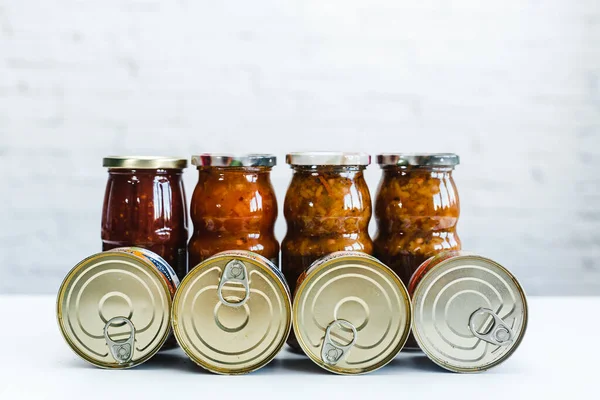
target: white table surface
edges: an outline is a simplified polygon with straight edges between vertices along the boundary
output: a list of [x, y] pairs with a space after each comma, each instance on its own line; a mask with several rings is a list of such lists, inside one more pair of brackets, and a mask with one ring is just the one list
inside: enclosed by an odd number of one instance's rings
[[414, 400], [455, 398], [504, 399], [530, 398], [535, 399], [558, 398], [573, 400], [583, 398], [600, 399], [600, 344], [600, 297], [578, 298], [529, 298], [530, 318], [527, 334], [517, 352], [503, 364], [487, 372], [476, 374], [459, 374], [447, 372], [437, 367], [421, 353], [402, 354], [386, 367], [370, 374], [359, 376], [337, 376], [322, 370], [306, 358], [292, 354], [285, 350], [271, 363], [259, 371], [243, 376], [220, 376], [209, 373], [193, 364], [180, 349], [159, 353], [145, 364], [129, 370], [104, 370], [93, 367], [77, 357], [68, 347], [60, 335], [55, 316], [55, 300], [53, 296], [0, 296], [0, 342], [3, 348], [0, 352], [0, 399], [34, 398], [39, 399], [96, 399], [173, 399], [184, 398], [241, 400], [251, 398], [287, 400], [291, 399], [338, 398], [354, 398], [367, 399], [371, 396]]

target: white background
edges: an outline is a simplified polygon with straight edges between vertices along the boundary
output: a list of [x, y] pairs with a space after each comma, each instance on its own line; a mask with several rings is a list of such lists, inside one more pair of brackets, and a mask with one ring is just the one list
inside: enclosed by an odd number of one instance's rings
[[[0, 293], [25, 292], [55, 293], [63, 276], [77, 261], [100, 249], [100, 215], [106, 175], [100, 159], [109, 154], [155, 154], [184, 156], [207, 151], [274, 152], [280, 160], [272, 175], [281, 204], [291, 173], [283, 161], [286, 151], [330, 150], [459, 152], [462, 162], [454, 174], [463, 203], [459, 231], [466, 249], [494, 258], [515, 272], [529, 294], [600, 294], [600, 2], [596, 0], [419, 1], [397, 0], [373, 1], [267, 1], [0, 0], [0, 274]], [[381, 171], [372, 165], [366, 175], [373, 194]], [[196, 181], [195, 170], [189, 169], [185, 178], [189, 196]], [[280, 240], [285, 232], [285, 221], [280, 217], [276, 226]]]

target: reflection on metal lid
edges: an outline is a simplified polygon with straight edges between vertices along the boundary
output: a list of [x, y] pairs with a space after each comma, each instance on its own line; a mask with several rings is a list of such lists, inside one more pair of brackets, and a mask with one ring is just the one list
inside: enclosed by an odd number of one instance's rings
[[128, 368], [143, 363], [158, 351], [170, 333], [170, 319], [171, 293], [165, 277], [148, 261], [133, 254], [109, 251], [91, 256], [78, 264], [70, 271], [61, 286], [57, 300], [57, 316], [60, 329], [69, 346], [83, 359], [97, 366], [105, 368]]
[[228, 167], [272, 167], [276, 165], [276, 156], [271, 154], [236, 154], [207, 153], [192, 156], [192, 165], [199, 166]]
[[452, 257], [455, 252], [447, 256], [442, 253], [430, 260], [431, 269], [421, 278], [415, 289], [412, 299], [414, 312], [413, 333], [422, 350], [437, 364], [449, 370], [457, 372], [476, 372], [486, 370], [499, 364], [510, 356], [520, 344], [526, 329], [528, 314], [526, 299], [522, 288], [512, 274], [502, 266], [491, 260], [475, 255], [461, 255]]
[[286, 163], [299, 166], [366, 166], [370, 164], [371, 160], [370, 154], [358, 152], [294, 152], [286, 155]]
[[393, 359], [402, 348], [407, 338], [410, 329], [411, 309], [407, 291], [398, 277], [390, 269], [374, 258], [365, 254], [356, 252], [336, 252], [315, 262], [308, 271], [299, 285], [294, 300], [293, 322], [294, 332], [302, 349], [318, 365], [332, 372], [343, 374], [357, 374], [370, 372], [382, 367]]
[[223, 374], [240, 374], [250, 372], [260, 368], [272, 360], [282, 347], [288, 337], [291, 327], [291, 303], [289, 290], [285, 281], [273, 263], [260, 255], [246, 251], [228, 251], [217, 254], [196, 266], [183, 280], [174, 298], [173, 313], [173, 329], [178, 342], [190, 358], [199, 365], [213, 372]]
[[188, 160], [174, 157], [148, 156], [110, 156], [103, 158], [103, 167], [119, 169], [182, 169], [187, 167], [187, 161]]
[[386, 153], [377, 155], [377, 163], [383, 166], [407, 166], [424, 167], [428, 166], [435, 167], [452, 167], [458, 165], [460, 161], [459, 156], [453, 153]]

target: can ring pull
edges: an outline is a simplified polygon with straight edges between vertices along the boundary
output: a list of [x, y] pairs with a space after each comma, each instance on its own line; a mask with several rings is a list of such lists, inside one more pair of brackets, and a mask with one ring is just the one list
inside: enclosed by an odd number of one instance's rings
[[[330, 323], [326, 329], [323, 345], [321, 351], [321, 358], [324, 363], [330, 365], [335, 365], [342, 359], [346, 357], [348, 351], [355, 343], [357, 339], [357, 331], [353, 324], [346, 320], [338, 319]], [[331, 330], [336, 325], [352, 330], [353, 335], [352, 340], [348, 344], [344, 346], [337, 343], [331, 338]]]
[[[233, 260], [227, 263], [222, 274], [218, 289], [218, 295], [222, 304], [232, 307], [239, 307], [245, 304], [250, 297], [250, 293], [247, 270], [243, 262], [239, 260]], [[242, 284], [245, 289], [245, 295], [240, 301], [234, 302], [227, 301], [224, 297], [222, 293], [223, 286], [228, 282]]]
[[[512, 343], [514, 335], [512, 330], [493, 310], [486, 308], [479, 308], [469, 317], [469, 327], [474, 336], [486, 342], [500, 346], [505, 346]], [[480, 314], [487, 314], [493, 316], [493, 324], [486, 333], [479, 333], [475, 326], [475, 317]]]
[[[131, 361], [134, 352], [135, 334], [135, 328], [132, 322], [128, 318], [122, 317], [114, 317], [107, 322], [104, 327], [104, 337], [109, 348], [111, 354], [116, 361], [121, 364]], [[110, 326], [119, 324], [120, 323], [125, 323], [130, 327], [129, 336], [127, 339], [119, 341], [113, 341], [108, 334], [108, 329]]]

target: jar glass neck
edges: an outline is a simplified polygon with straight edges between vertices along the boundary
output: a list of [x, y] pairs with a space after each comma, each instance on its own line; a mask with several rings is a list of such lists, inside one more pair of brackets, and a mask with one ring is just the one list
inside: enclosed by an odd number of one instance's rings
[[339, 173], [350, 172], [361, 172], [365, 170], [366, 166], [358, 165], [319, 165], [315, 166], [303, 165], [291, 165], [291, 168], [296, 172], [304, 173], [317, 172]]
[[267, 166], [198, 166], [197, 169], [200, 172], [212, 172], [224, 174], [225, 173], [248, 173], [257, 174], [261, 173], [266, 174], [270, 173], [273, 167]]
[[414, 172], [416, 173], [421, 172], [444, 172], [451, 173], [455, 168], [451, 166], [397, 166], [389, 165], [387, 166], [380, 166], [384, 172], [398, 173], [399, 172], [409, 173]]
[[109, 168], [108, 171], [109, 175], [130, 175], [134, 174], [141, 175], [174, 175], [179, 174], [179, 175], [183, 174], [183, 169], [176, 169], [178, 168], [170, 169], [137, 169], [115, 168]]

